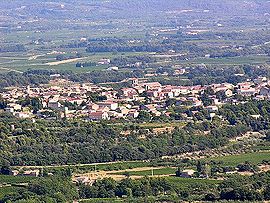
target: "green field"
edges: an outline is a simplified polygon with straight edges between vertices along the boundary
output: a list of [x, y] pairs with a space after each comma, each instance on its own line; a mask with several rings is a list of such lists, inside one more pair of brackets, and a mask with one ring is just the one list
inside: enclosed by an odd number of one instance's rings
[[24, 55], [26, 54], [20, 56], [19, 53], [0, 54], [0, 73], [2, 72], [15, 71], [24, 72], [30, 69], [34, 70], [38, 69], [57, 70], [64, 70], [76, 72], [80, 73], [85, 72], [96, 70], [102, 70], [107, 69], [110, 65], [101, 65], [93, 66], [89, 67], [79, 68], [75, 66], [77, 62], [97, 62], [103, 58], [107, 58], [111, 59], [122, 56], [133, 56], [144, 55], [148, 53], [135, 52], [119, 53], [116, 54], [112, 53], [99, 53], [95, 54], [91, 53], [85, 53], [85, 50], [81, 49], [70, 49], [65, 51], [70, 53], [62, 54], [59, 55], [75, 55], [70, 52], [76, 52], [83, 53], [83, 57], [75, 62], [71, 62], [63, 64], [55, 65], [51, 65], [45, 64], [51, 62], [56, 62], [56, 56], [59, 54], [52, 54], [48, 55], [47, 52], [35, 54], [40, 56], [33, 60], [29, 60], [30, 55]]
[[[154, 169], [153, 172], [154, 175], [164, 175], [175, 174], [175, 173], [177, 169], [175, 168], [163, 168], [161, 169]], [[151, 176], [152, 174], [152, 170], [147, 170], [143, 171], [136, 171], [128, 172], [129, 175], [132, 176]], [[120, 172], [122, 173], [116, 173], [114, 174], [119, 174], [123, 175], [127, 173], [125, 172]]]
[[126, 162], [107, 163], [87, 164], [83, 165], [83, 164], [72, 165], [58, 166], [53, 166], [35, 167], [37, 166], [29, 167], [30, 168], [46, 168], [50, 171], [56, 170], [60, 170], [68, 168], [72, 169], [75, 173], [88, 172], [96, 170], [98, 171], [102, 171], [121, 170], [136, 168], [143, 167], [148, 167], [153, 165], [154, 164], [150, 162], [138, 161], [128, 161]]
[[14, 176], [0, 175], [0, 184], [13, 184], [22, 183], [26, 183], [32, 180], [36, 179], [36, 177], [26, 176]]
[[[14, 176], [0, 175], [0, 195], [0, 199], [7, 195], [18, 192], [19, 191], [24, 190], [26, 189], [22, 186], [14, 186], [17, 184], [22, 184], [29, 183], [29, 181], [36, 179], [36, 177], [24, 176]], [[4, 186], [1, 187], [1, 185], [2, 185]]]
[[254, 55], [256, 56], [251, 56], [233, 57], [215, 58], [199, 58], [193, 59], [186, 61], [181, 61], [181, 63], [188, 64], [197, 64], [216, 65], [237, 65], [250, 64], [254, 65], [259, 64], [269, 63], [270, 57], [268, 56], [258, 56]]
[[145, 162], [139, 161], [137, 162], [121, 162], [119, 163], [105, 164], [98, 165], [97, 164], [96, 169], [101, 171], [103, 170], [107, 171], [110, 170], [121, 170], [135, 168], [142, 167], [146, 167], [151, 165], [151, 163], [149, 162]]
[[221, 157], [205, 159], [208, 161], [212, 161], [211, 160], [218, 162], [221, 162], [221, 165], [228, 166], [236, 166], [241, 163], [244, 163], [245, 161], [249, 161], [250, 163], [257, 164], [261, 163], [263, 160], [267, 160], [270, 161], [270, 151], [267, 151], [263, 152], [257, 152], [244, 154], [236, 155], [225, 156]]

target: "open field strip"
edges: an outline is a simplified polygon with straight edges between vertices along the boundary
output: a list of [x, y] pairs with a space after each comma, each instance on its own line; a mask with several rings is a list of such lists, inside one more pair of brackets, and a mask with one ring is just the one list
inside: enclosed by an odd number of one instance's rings
[[46, 65], [53, 66], [63, 64], [75, 62], [81, 60], [85, 58], [73, 58], [75, 59], [70, 59], [59, 61], [54, 62], [50, 62], [46, 63]]
[[210, 161], [213, 160], [211, 161], [221, 162], [221, 165], [228, 166], [236, 166], [241, 163], [243, 163], [247, 161], [253, 164], [258, 164], [265, 160], [266, 161], [270, 161], [270, 152], [269, 150], [267, 151], [263, 151], [248, 153], [244, 154], [234, 155], [222, 156], [214, 158], [208, 158], [204, 160]]

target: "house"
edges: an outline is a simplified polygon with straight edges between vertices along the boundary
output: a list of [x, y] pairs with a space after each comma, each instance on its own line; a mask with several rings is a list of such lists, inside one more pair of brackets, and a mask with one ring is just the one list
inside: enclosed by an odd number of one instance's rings
[[174, 71], [174, 75], [181, 75], [185, 74], [186, 70], [184, 69], [177, 69]]
[[150, 97], [155, 97], [153, 98], [158, 97], [159, 93], [158, 91], [154, 91], [150, 90], [146, 92], [147, 96]]
[[119, 69], [119, 67], [113, 66], [115, 67], [110, 67], [106, 70], [113, 71], [118, 71]]
[[192, 106], [196, 107], [201, 106], [203, 105], [202, 101], [201, 101], [195, 97], [191, 97], [187, 99], [187, 100], [192, 102]]
[[132, 78], [130, 79], [132, 83], [133, 88], [135, 86], [138, 86], [139, 82], [138, 78]]
[[124, 118], [124, 114], [120, 112], [121, 113], [114, 111], [109, 111], [108, 114], [110, 117], [119, 118]]
[[251, 96], [256, 94], [257, 93], [258, 93], [257, 89], [253, 87], [245, 87], [241, 88], [237, 90], [238, 94], [240, 94], [246, 96]]
[[89, 103], [88, 105], [87, 103], [87, 107], [90, 111], [91, 110], [97, 111], [99, 109], [99, 105], [98, 105], [94, 103]]
[[108, 112], [96, 111], [98, 112], [90, 112], [89, 115], [89, 119], [92, 120], [109, 120], [110, 118], [108, 114]]
[[97, 103], [99, 106], [99, 108], [106, 107], [107, 107], [111, 110], [116, 110], [118, 107], [118, 103], [117, 103], [113, 101], [106, 101]]
[[171, 89], [166, 89], [162, 90], [162, 96], [164, 97], [173, 98], [174, 96], [174, 94]]
[[194, 175], [195, 171], [193, 170], [184, 170], [180, 173], [180, 177], [186, 178], [190, 178]]
[[122, 88], [121, 90], [121, 94], [123, 94], [125, 96], [129, 96], [131, 94], [137, 94], [137, 91], [133, 88]]
[[76, 177], [75, 180], [76, 183], [85, 184], [86, 185], [90, 183], [91, 182], [89, 178], [90, 177], [84, 176], [79, 176], [81, 177]]
[[19, 104], [14, 103], [10, 103], [9, 102], [8, 107], [12, 108], [16, 111], [20, 111], [22, 108], [23, 107]]
[[141, 86], [145, 88], [147, 90], [158, 88], [161, 88], [163, 86], [158, 82], [151, 82], [149, 83], [142, 83]]
[[156, 105], [154, 104], [151, 104], [147, 105], [141, 105], [140, 108], [141, 110], [154, 111], [156, 110]]
[[123, 115], [127, 115], [128, 114], [130, 110], [125, 107], [122, 106], [119, 108], [121, 112]]
[[135, 88], [140, 95], [142, 93], [146, 90], [142, 87], [136, 86], [138, 87], [134, 87], [134, 90]]
[[7, 112], [12, 113], [14, 113], [14, 108], [5, 108], [4, 110]]
[[210, 112], [213, 112], [218, 111], [218, 107], [216, 106], [208, 106], [204, 108]]
[[84, 101], [83, 99], [79, 98], [67, 98], [67, 101], [73, 104], [81, 105]]
[[40, 172], [38, 169], [36, 170], [31, 170], [25, 171], [23, 172], [23, 176], [31, 176], [38, 177], [38, 176]]
[[20, 173], [19, 172], [18, 170], [12, 170], [10, 173], [10, 175], [15, 176], [16, 176]]
[[238, 88], [241, 89], [248, 89], [253, 85], [255, 85], [253, 83], [249, 82], [244, 82], [242, 83], [238, 83]]
[[233, 96], [233, 91], [229, 89], [228, 89], [224, 91], [224, 94], [227, 96], [225, 97], [229, 97]]
[[254, 79], [254, 83], [259, 84], [267, 81], [267, 78], [265, 77], [259, 76], [261, 77], [259, 77], [256, 79]]
[[123, 97], [124, 98], [132, 100], [135, 100], [138, 95], [137, 91], [133, 88], [122, 88], [120, 93]]
[[270, 97], [270, 87], [264, 86], [266, 87], [263, 87], [260, 89], [259, 94], [266, 97]]
[[95, 111], [90, 111], [93, 112], [99, 111], [104, 112], [109, 112], [110, 110], [110, 108], [106, 106], [102, 106], [100, 107]]
[[30, 113], [24, 112], [15, 112], [14, 115], [15, 116], [19, 118], [30, 118]]
[[152, 110], [151, 112], [154, 116], [158, 117], [161, 116], [162, 113], [156, 110]]
[[62, 106], [61, 105], [58, 101], [52, 100], [50, 100], [47, 105], [48, 107], [49, 108], [54, 109], [58, 109]]
[[102, 65], [106, 65], [110, 64], [111, 60], [109, 59], [100, 59], [98, 63], [98, 64]]
[[127, 116], [129, 117], [136, 118], [139, 116], [139, 112], [135, 109], [133, 109], [129, 111]]
[[251, 115], [249, 116], [255, 119], [258, 119], [262, 116], [260, 115]]

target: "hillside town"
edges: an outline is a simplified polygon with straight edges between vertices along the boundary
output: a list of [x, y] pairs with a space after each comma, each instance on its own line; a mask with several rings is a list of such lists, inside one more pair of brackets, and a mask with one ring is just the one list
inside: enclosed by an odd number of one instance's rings
[[[150, 113], [153, 117], [165, 116], [170, 117], [169, 105], [192, 107], [202, 107], [208, 111], [211, 117], [214, 116], [219, 107], [227, 103], [234, 104], [245, 102], [245, 98], [252, 98], [256, 100], [264, 100], [270, 98], [270, 81], [265, 77], [258, 77], [257, 79], [234, 85], [229, 83], [215, 84], [204, 86], [180, 86], [162, 85], [158, 82], [148, 82], [146, 78], [130, 78], [126, 80], [132, 85], [127, 87], [116, 89], [99, 85], [85, 83], [81, 84], [72, 82], [65, 79], [53, 78], [48, 85], [40, 85], [37, 87], [29, 86], [17, 88], [9, 87], [6, 91], [1, 93], [1, 97], [7, 101], [5, 111], [10, 112], [18, 118], [31, 118], [54, 119], [58, 117], [69, 119], [76, 118], [80, 118], [91, 121], [125, 119], [136, 119], [142, 111]], [[207, 102], [204, 101], [202, 95], [207, 92]], [[181, 117], [187, 118], [188, 114]], [[29, 106], [34, 106], [34, 108], [29, 108]]]

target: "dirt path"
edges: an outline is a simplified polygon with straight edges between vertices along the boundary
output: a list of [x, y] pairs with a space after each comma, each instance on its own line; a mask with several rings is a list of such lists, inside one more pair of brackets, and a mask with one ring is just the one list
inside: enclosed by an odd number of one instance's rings
[[75, 62], [82, 59], [85, 59], [86, 57], [82, 58], [78, 58], [63, 60], [62, 61], [50, 62], [46, 63], [46, 65], [54, 66], [62, 64], [70, 63]]

